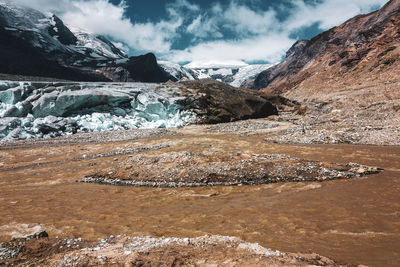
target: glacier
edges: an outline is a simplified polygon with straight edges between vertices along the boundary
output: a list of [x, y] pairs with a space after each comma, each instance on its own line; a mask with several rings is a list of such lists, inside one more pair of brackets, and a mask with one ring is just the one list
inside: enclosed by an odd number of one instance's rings
[[276, 64], [247, 64], [243, 62], [227, 61], [228, 62], [209, 61], [207, 62], [193, 62], [188, 64], [184, 66], [185, 69], [189, 69], [194, 77], [198, 79], [212, 79], [223, 82], [235, 87], [241, 87], [243, 83], [251, 79], [254, 79], [258, 74], [267, 69], [275, 65]]
[[158, 84], [132, 83], [54, 83], [0, 81], [0, 140], [47, 138], [82, 132], [122, 130], [149, 128], [181, 127], [194, 121], [195, 115], [177, 103], [184, 98], [175, 91]]

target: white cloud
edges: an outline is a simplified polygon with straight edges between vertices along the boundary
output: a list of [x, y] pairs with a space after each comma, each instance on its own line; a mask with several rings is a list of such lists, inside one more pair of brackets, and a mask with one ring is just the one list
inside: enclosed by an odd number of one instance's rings
[[167, 4], [167, 8], [177, 10], [175, 9], [185, 10], [185, 9], [191, 12], [193, 12], [200, 11], [200, 7], [198, 5], [191, 3], [187, 0], [176, 0], [175, 2], [169, 3]]
[[5, 0], [8, 1], [13, 2], [26, 6], [36, 9], [43, 12], [51, 12], [58, 13], [63, 11], [64, 10], [68, 10], [73, 9], [73, 6], [71, 6], [71, 1], [69, 0], [56, 0], [58, 1], [50, 0]]
[[195, 36], [194, 37], [198, 38], [202, 38], [204, 39], [209, 37], [216, 38], [222, 38], [223, 34], [221, 33], [217, 23], [214, 19], [210, 19], [206, 16], [202, 15], [199, 15], [193, 20], [191, 24], [187, 26], [186, 31], [191, 34]]
[[[276, 11], [271, 9], [266, 10], [254, 9], [247, 5], [245, 1], [240, 2], [232, 0], [229, 5], [224, 7], [218, 3], [205, 12], [206, 15], [200, 15], [193, 19], [192, 23], [187, 27], [187, 31], [200, 38], [217, 37], [217, 40], [200, 42], [180, 51], [172, 51], [164, 57], [170, 60], [179, 62], [190, 61], [204, 61], [210, 59], [226, 60], [263, 61], [274, 62], [280, 60], [290, 46], [296, 41], [289, 37], [298, 30], [317, 23], [322, 31], [338, 25], [357, 14], [370, 12], [373, 7], [384, 5], [387, 0], [324, 0], [307, 4], [302, 0], [288, 0], [292, 5], [287, 18], [279, 20]], [[233, 32], [234, 38], [228, 39], [219, 38], [215, 33], [221, 33], [225, 30]]]
[[[68, 24], [88, 30], [94, 33], [110, 36], [114, 41], [125, 44], [135, 51], [151, 51], [156, 53], [159, 58], [180, 62], [216, 59], [221, 60], [235, 60], [254, 61], [263, 60], [273, 62], [279, 60], [285, 52], [295, 40], [289, 38], [299, 30], [317, 24], [322, 31], [337, 25], [358, 14], [370, 12], [373, 7], [384, 5], [388, 0], [320, 0], [306, 3], [305, 0], [287, 0], [281, 3], [291, 3], [292, 7], [285, 10], [289, 16], [285, 18], [278, 17], [278, 10], [260, 8], [264, 2], [260, 0], [248, 0], [244, 1], [232, 0], [225, 5], [217, 1], [206, 8], [202, 8], [192, 0], [177, 0], [168, 3], [163, 6], [167, 12], [167, 16], [161, 19], [140, 23], [133, 23], [126, 15], [127, 2], [123, 1], [118, 5], [114, 5], [107, 0], [13, 0], [11, 1], [30, 6], [37, 9], [56, 13]], [[190, 40], [186, 48], [181, 50], [172, 49], [175, 43], [181, 41], [183, 37]]]
[[282, 56], [295, 40], [290, 39], [286, 34], [276, 34], [274, 33], [266, 36], [261, 36], [234, 41], [228, 41], [220, 40], [202, 43], [188, 48], [184, 50], [172, 51], [165, 57], [169, 60], [173, 60], [178, 62], [193, 61], [206, 61], [212, 59], [223, 61], [233, 60], [242, 61], [256, 61], [261, 60], [271, 62], [276, 62], [280, 60]]
[[312, 5], [308, 4], [305, 4], [303, 0], [293, 0], [292, 2], [295, 7], [291, 12], [289, 19], [285, 22], [287, 30], [292, 31], [304, 27], [310, 26], [315, 23], [318, 23], [321, 30], [325, 30], [339, 25], [348, 19], [362, 13], [368, 13], [373, 7], [385, 4], [388, 0], [325, 0], [320, 3]]
[[125, 16], [126, 3], [123, 0], [119, 5], [115, 5], [106, 0], [62, 0], [58, 1], [50, 0], [14, 0], [21, 4], [35, 8], [45, 12], [54, 12], [59, 15], [66, 24], [78, 27], [93, 33], [106, 35], [118, 42], [122, 42], [128, 45], [129, 47], [139, 51], [150, 51], [158, 53], [165, 53], [170, 50], [173, 39], [177, 37], [177, 30], [182, 24], [183, 20], [176, 11], [184, 8], [196, 11], [196, 6], [189, 3], [185, 0], [178, 0], [175, 4], [168, 7], [170, 11], [168, 20], [161, 20], [158, 22], [132, 23], [130, 19]]
[[224, 11], [221, 18], [224, 26], [233, 29], [238, 35], [247, 36], [245, 35], [260, 34], [267, 33], [268, 31], [273, 30], [278, 27], [279, 22], [275, 11], [270, 9], [266, 11], [256, 11], [246, 6], [237, 3], [232, 1], [229, 6], [229, 8]]
[[181, 26], [183, 20], [172, 14], [170, 20], [164, 20], [154, 23], [150, 22], [133, 24], [125, 15], [125, 6], [124, 2], [117, 6], [110, 3], [106, 0], [91, 0], [89, 1], [72, 1], [71, 3], [75, 8], [68, 11], [62, 14], [62, 19], [69, 24], [75, 24], [94, 33], [107, 35], [114, 39], [125, 43], [136, 50], [151, 51], [158, 53], [164, 53], [171, 49], [172, 40], [176, 35], [176, 29]]

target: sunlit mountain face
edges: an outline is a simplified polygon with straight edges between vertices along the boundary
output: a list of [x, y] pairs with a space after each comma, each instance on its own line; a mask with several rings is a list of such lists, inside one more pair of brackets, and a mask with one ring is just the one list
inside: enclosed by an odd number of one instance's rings
[[281, 1], [277, 0], [265, 1], [255, 0], [237, 1], [233, 0], [203, 1], [179, 0], [138, 1], [126, 0], [89, 0], [85, 1], [71, 0], [14, 0], [15, 3], [26, 5], [44, 12], [52, 12], [61, 18], [66, 24], [83, 29], [94, 34], [104, 35], [111, 39], [115, 46], [125, 51], [130, 55], [135, 55], [151, 52], [155, 53], [160, 59], [182, 64], [193, 62], [200, 64], [211, 60], [220, 62], [235, 61], [239, 64], [246, 63], [274, 63], [279, 61], [285, 56], [285, 52], [297, 39], [309, 39], [319, 33], [337, 25], [358, 14], [365, 13], [375, 10], [385, 4], [386, 0], [291, 0]]

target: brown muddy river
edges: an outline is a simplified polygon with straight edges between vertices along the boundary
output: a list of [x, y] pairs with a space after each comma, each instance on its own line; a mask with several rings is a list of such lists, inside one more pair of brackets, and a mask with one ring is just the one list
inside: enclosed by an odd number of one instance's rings
[[351, 145], [324, 145], [304, 146], [269, 144], [255, 139], [251, 141], [262, 149], [314, 160], [322, 160], [340, 163], [353, 162], [385, 168], [385, 172], [363, 178], [315, 183], [283, 183], [255, 186], [164, 189], [151, 188], [118, 187], [89, 184], [81, 184], [74, 182], [88, 172], [88, 163], [97, 162], [96, 168], [103, 168], [115, 158], [102, 158], [94, 160], [71, 161], [77, 154], [103, 150], [124, 143], [99, 145], [75, 145], [44, 148], [25, 148], [10, 150], [0, 150], [0, 241], [7, 241], [12, 236], [24, 235], [41, 227], [53, 235], [95, 239], [117, 234], [188, 237], [212, 234], [236, 236], [250, 242], [258, 242], [264, 247], [290, 252], [314, 252], [340, 261], [375, 266], [400, 266], [400, 147], [355, 146]]

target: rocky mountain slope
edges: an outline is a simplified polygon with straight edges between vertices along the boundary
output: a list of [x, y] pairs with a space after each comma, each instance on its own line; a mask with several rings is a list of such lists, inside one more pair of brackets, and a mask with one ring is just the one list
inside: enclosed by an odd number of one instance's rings
[[86, 81], [132, 81], [155, 82], [164, 82], [171, 79], [171, 75], [163, 70], [158, 64], [153, 54], [128, 58], [125, 52], [119, 49], [109, 40], [104, 36], [92, 34], [75, 27], [65, 25], [63, 21], [55, 15], [48, 16], [36, 10], [26, 7], [17, 5], [7, 0], [0, 0], [0, 73], [48, 77], [71, 80]]
[[314, 142], [362, 143], [393, 145], [398, 143], [400, 122], [400, 17], [400, 0], [391, 0], [379, 10], [366, 15], [359, 15], [334, 28], [319, 35], [308, 41], [304, 40], [298, 41], [287, 53], [286, 59], [279, 64], [259, 74], [255, 80], [253, 86], [262, 95], [280, 94], [285, 97], [299, 102], [302, 106], [296, 114], [282, 113], [279, 119], [294, 122], [298, 125], [298, 130], [283, 134], [279, 141]]
[[75, 34], [64, 24], [62, 20], [55, 15], [47, 16], [36, 10], [26, 7], [16, 5], [8, 1], [0, 1], [0, 17], [2, 29], [17, 38], [23, 40], [27, 44], [47, 55], [47, 59], [57, 61], [66, 65], [84, 65], [94, 61], [98, 63], [127, 57], [125, 53], [117, 48], [109, 41], [105, 37], [86, 33], [81, 30], [75, 29]]
[[295, 43], [287, 53], [285, 61], [259, 74], [254, 81], [252, 88], [271, 93], [287, 93], [298, 98], [305, 98], [313, 96], [316, 92], [320, 95], [351, 86], [360, 85], [372, 85], [384, 82], [391, 82], [399, 80], [398, 70], [400, 54], [400, 0], [391, 0], [381, 9], [366, 15], [359, 15], [347, 21], [341, 25], [324, 32], [310, 40], [301, 40]]

